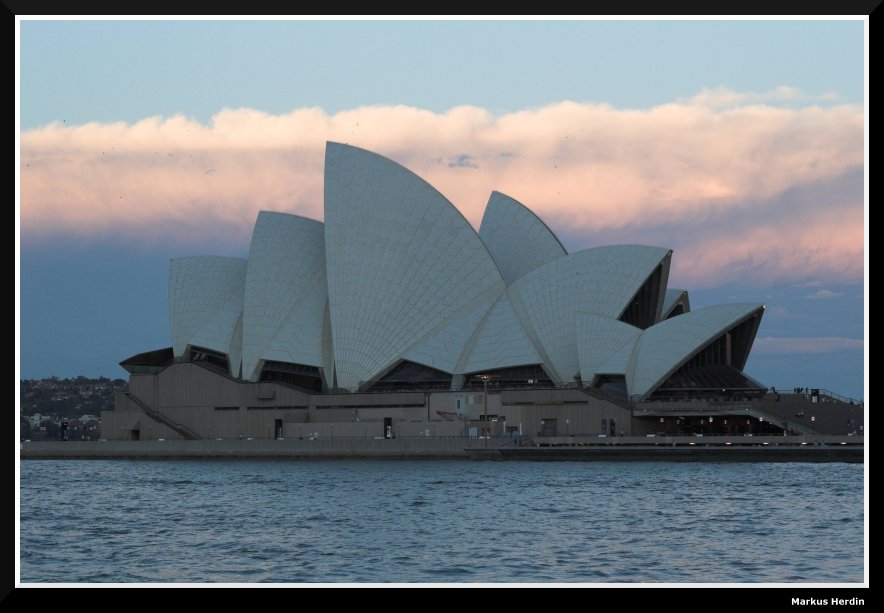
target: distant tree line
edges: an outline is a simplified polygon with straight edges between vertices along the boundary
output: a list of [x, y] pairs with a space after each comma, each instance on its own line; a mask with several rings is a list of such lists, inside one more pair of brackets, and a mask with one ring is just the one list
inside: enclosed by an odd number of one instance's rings
[[79, 377], [62, 379], [55, 377], [40, 379], [25, 379], [20, 381], [20, 415], [25, 416], [39, 415], [61, 417], [77, 417], [83, 415], [100, 415], [102, 410], [113, 410], [115, 392], [127, 390], [127, 382], [122, 379], [111, 379], [104, 377], [94, 378]]

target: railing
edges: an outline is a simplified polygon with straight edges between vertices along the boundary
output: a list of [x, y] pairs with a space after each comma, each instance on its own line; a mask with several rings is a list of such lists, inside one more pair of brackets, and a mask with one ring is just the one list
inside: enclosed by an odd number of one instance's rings
[[829, 398], [838, 402], [846, 404], [860, 405], [864, 401], [855, 399], [851, 397], [844, 396], [823, 388], [812, 388], [805, 387], [795, 388], [785, 388], [775, 387], [776, 393], [784, 396], [793, 395], [803, 396], [808, 399], [812, 397], [811, 390], [813, 389], [817, 390], [819, 398]]
[[[680, 395], [675, 394], [663, 395], [653, 395], [648, 397], [644, 402], [650, 403], [663, 402], [678, 402], [682, 403], [699, 402], [720, 402], [724, 403], [747, 402], [751, 402], [759, 400], [765, 395], [765, 391], [741, 390], [731, 389], [724, 392], [709, 391], [702, 394], [699, 390], [693, 392]], [[631, 398], [632, 403], [636, 405], [642, 404], [641, 395], [633, 395]]]
[[[466, 385], [459, 389], [452, 389], [449, 383], [429, 384], [412, 387], [408, 386], [372, 387], [366, 390], [359, 387], [344, 387], [330, 388], [327, 393], [333, 394], [338, 393], [350, 393], [369, 394], [392, 393], [448, 392], [465, 393], [476, 393], [484, 391], [484, 386], [480, 384]], [[574, 382], [570, 382], [557, 386], [553, 384], [506, 384], [502, 385], [491, 382], [488, 387], [488, 391], [494, 393], [513, 390], [551, 390], [574, 389], [583, 390], [587, 389]], [[268, 383], [279, 383], [273, 380]]]
[[687, 446], [793, 446], [864, 445], [864, 437], [848, 435], [828, 435], [810, 434], [785, 436], [776, 434], [714, 435], [668, 435], [625, 436], [613, 437], [585, 435], [540, 437], [536, 436], [531, 439], [534, 446], [574, 447], [585, 446], [668, 446], [672, 447]]
[[155, 420], [171, 428], [187, 440], [197, 440], [202, 438], [186, 426], [176, 422], [161, 412], [150, 407], [140, 399], [130, 392], [126, 391], [125, 395], [137, 405], [149, 416]]

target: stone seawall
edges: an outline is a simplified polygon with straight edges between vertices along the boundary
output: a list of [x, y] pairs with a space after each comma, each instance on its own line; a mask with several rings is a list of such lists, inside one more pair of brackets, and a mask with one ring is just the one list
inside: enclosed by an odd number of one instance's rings
[[745, 447], [706, 445], [686, 446], [633, 445], [522, 447], [510, 445], [485, 447], [484, 441], [459, 438], [411, 438], [407, 439], [224, 440], [24, 442], [20, 444], [20, 459], [140, 459], [233, 458], [323, 458], [458, 459], [537, 460], [653, 461], [826, 462], [864, 462], [864, 447], [860, 444], [841, 445], [757, 446]]

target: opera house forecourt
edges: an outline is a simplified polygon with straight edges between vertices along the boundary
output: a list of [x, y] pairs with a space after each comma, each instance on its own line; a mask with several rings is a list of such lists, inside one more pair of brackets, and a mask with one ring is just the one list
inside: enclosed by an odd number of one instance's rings
[[687, 290], [667, 286], [672, 250], [659, 246], [607, 245], [569, 253], [545, 223], [516, 199], [493, 191], [477, 232], [445, 197], [409, 170], [386, 158], [356, 147], [330, 142], [325, 149], [324, 222], [265, 210], [257, 216], [247, 258], [200, 256], [172, 259], [168, 278], [172, 346], [132, 356], [121, 363], [130, 373], [129, 391], [118, 394], [115, 410], [103, 413], [102, 436], [108, 440], [334, 441], [336, 446], [411, 440], [427, 446], [515, 448], [615, 442], [640, 437], [779, 435], [786, 438], [826, 434], [823, 418], [802, 419], [794, 407], [854, 407], [861, 421], [862, 409], [819, 392], [780, 396], [743, 372], [764, 311], [762, 304], [727, 304], [692, 310]]

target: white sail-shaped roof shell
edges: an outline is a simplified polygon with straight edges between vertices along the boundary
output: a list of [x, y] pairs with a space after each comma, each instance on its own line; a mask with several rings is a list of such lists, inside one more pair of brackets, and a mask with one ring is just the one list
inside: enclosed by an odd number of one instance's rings
[[[601, 369], [627, 345], [630, 349], [642, 333], [641, 329], [617, 320], [588, 313], [581, 313], [578, 318], [579, 330], [578, 360], [581, 377], [584, 385], [591, 385], [596, 375], [601, 374], [614, 374], [619, 371], [607, 372]], [[613, 367], [608, 364], [608, 370]]]
[[491, 196], [486, 207], [479, 231], [479, 235], [499, 268], [506, 283], [510, 284], [531, 271], [553, 260], [566, 255], [566, 251], [557, 238], [541, 219], [517, 200], [495, 191]]
[[169, 285], [169, 301], [173, 351], [175, 356], [183, 356], [190, 345], [196, 346], [228, 354], [231, 374], [235, 377], [239, 374], [241, 346], [241, 320], [247, 260], [237, 258], [210, 256], [198, 256], [173, 259], [170, 264]]
[[522, 327], [511, 305], [508, 293], [504, 293], [496, 302], [479, 327], [469, 347], [466, 359], [458, 369], [458, 373], [475, 373], [513, 366], [540, 364], [543, 361]]
[[325, 238], [331, 330], [338, 386], [352, 388], [369, 381], [398, 360], [450, 318], [464, 316], [482, 300], [498, 296], [504, 286], [503, 278], [475, 231], [454, 206], [422, 179], [389, 159], [358, 148], [329, 142], [326, 149], [325, 184]]
[[690, 307], [689, 296], [687, 290], [677, 289], [672, 288], [666, 290], [659, 320], [660, 321], [666, 320], [679, 304], [683, 307], [684, 312], [690, 312]]
[[327, 286], [325, 270], [324, 229], [322, 223], [294, 215], [263, 211], [258, 216], [251, 241], [245, 286], [243, 325], [243, 377], [258, 381], [263, 360], [273, 360], [321, 367], [323, 363], [322, 331], [327, 299]]
[[532, 271], [514, 283], [509, 289], [515, 311], [535, 346], [541, 350], [547, 372], [559, 383], [571, 383], [579, 370], [578, 343], [578, 314], [585, 312], [617, 320], [640, 288], [659, 265], [668, 265], [670, 251], [664, 248], [633, 245], [617, 245], [589, 249], [554, 260]]
[[[628, 369], [630, 359], [632, 355], [635, 345], [640, 337], [640, 334], [629, 340], [623, 345], [602, 364], [596, 368], [595, 375], [612, 375], [614, 374], [625, 375]], [[584, 385], [592, 383], [591, 380], [584, 379]]]
[[632, 399], [644, 399], [660, 385], [683, 364], [712, 341], [749, 318], [763, 311], [763, 304], [727, 304], [702, 308], [661, 322], [643, 331], [634, 348], [626, 374], [627, 388]]
[[466, 348], [468, 343], [494, 302], [494, 296], [484, 296], [475, 307], [467, 311], [465, 315], [455, 318], [449, 323], [445, 323], [423, 340], [410, 348], [404, 355], [404, 359], [429, 366], [436, 369], [449, 373], [459, 372], [458, 363]]

